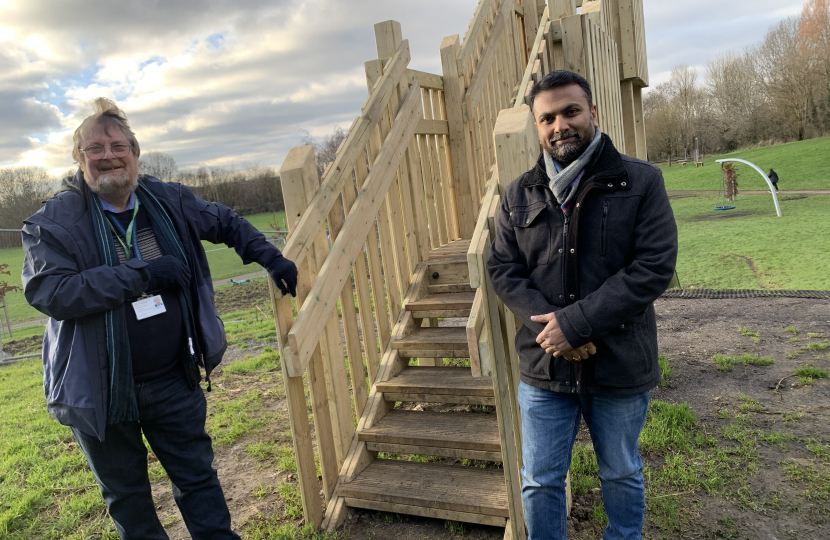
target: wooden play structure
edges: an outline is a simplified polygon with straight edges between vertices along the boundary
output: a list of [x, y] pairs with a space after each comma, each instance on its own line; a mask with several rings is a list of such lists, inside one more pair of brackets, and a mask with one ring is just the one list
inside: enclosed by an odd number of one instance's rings
[[[516, 399], [519, 371], [513, 340], [519, 321], [500, 303], [484, 270], [501, 193], [512, 180], [533, 166], [541, 149], [525, 98], [532, 84], [552, 69], [568, 69], [584, 75], [592, 85], [602, 127], [621, 151], [645, 159], [641, 90], [648, 82], [641, 0], [549, 0], [480, 0], [462, 42], [457, 35], [444, 38], [440, 48], [442, 74], [431, 74], [409, 69], [410, 49], [399, 22], [387, 21], [374, 25], [378, 58], [365, 63], [368, 97], [346, 138], [320, 181], [312, 146], [291, 149], [282, 167], [281, 176], [290, 234], [283, 253], [300, 267], [296, 306], [270, 284], [305, 521], [332, 531], [343, 523], [349, 506], [504, 527], [505, 538], [526, 539], [521, 500], [521, 427]], [[397, 458], [410, 455], [457, 459], [461, 466]], [[412, 403], [448, 404], [441, 412], [419, 410]], [[444, 359], [470, 358], [470, 367], [445, 366]], [[466, 319], [466, 325], [438, 326], [441, 318]]]

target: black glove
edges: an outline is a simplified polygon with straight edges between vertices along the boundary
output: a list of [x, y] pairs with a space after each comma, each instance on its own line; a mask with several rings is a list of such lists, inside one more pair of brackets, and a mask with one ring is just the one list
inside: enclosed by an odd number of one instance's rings
[[269, 275], [284, 296], [290, 294], [296, 298], [296, 290], [298, 271], [295, 264], [280, 254], [269, 263], [265, 267]]
[[191, 280], [191, 273], [189, 268], [176, 257], [167, 255], [147, 261], [147, 269], [150, 274], [150, 279], [147, 291], [153, 291], [165, 288], [174, 285], [178, 285], [183, 291], [187, 291]]

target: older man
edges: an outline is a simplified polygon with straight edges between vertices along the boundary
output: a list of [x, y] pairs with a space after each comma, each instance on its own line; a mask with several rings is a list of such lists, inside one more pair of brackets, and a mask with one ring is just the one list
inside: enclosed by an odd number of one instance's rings
[[645, 422], [650, 390], [660, 382], [654, 303], [672, 279], [677, 250], [676, 227], [660, 171], [648, 163], [619, 154], [609, 137], [600, 132], [590, 87], [583, 77], [567, 71], [553, 71], [533, 87], [529, 99], [543, 150], [535, 167], [511, 183], [503, 196], [496, 237], [487, 266], [497, 294], [523, 324], [516, 337], [521, 373], [519, 396], [523, 433], [523, 500], [530, 540], [566, 538], [565, 481], [581, 417], [589, 428], [600, 471], [604, 503], [609, 522], [602, 536], [605, 540], [640, 539], [646, 501], [637, 440]]
[[167, 184], [138, 172], [139, 145], [122, 111], [111, 101], [100, 97], [93, 102], [94, 112], [75, 130], [73, 156], [80, 166], [76, 174], [64, 180], [63, 191], [48, 201], [42, 209], [25, 221], [23, 232], [25, 259], [23, 274], [24, 294], [31, 305], [50, 317], [44, 338], [44, 387], [49, 411], [61, 423], [70, 427], [97, 480], [121, 539], [168, 539], [154, 509], [148, 473], [145, 437], [171, 480], [174, 497], [193, 539], [239, 539], [231, 528], [230, 515], [214, 468], [211, 438], [205, 433], [206, 403], [200, 384], [202, 367], [210, 390], [210, 373], [220, 361], [226, 348], [224, 329], [213, 304], [212, 281], [201, 239], [233, 247], [245, 263], [255, 261], [264, 266], [284, 294], [295, 293], [297, 270], [259, 231], [224, 205], [205, 202], [181, 184]]

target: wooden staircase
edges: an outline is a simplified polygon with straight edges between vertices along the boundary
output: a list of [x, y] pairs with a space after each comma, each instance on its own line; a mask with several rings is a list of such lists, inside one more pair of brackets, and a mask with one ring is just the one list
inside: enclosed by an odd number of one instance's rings
[[[476, 291], [470, 287], [466, 252], [470, 241], [457, 241], [432, 252], [429, 260], [419, 264], [404, 303], [405, 310], [385, 356], [379, 377], [371, 392], [376, 404], [367, 407], [359, 423], [352, 452], [347, 460], [335, 493], [345, 506], [505, 527], [509, 515], [504, 470], [495, 465], [503, 459], [496, 411], [488, 408], [496, 403], [491, 377], [474, 377], [470, 368], [445, 366], [442, 358], [471, 358], [464, 324], [472, 309]], [[406, 455], [476, 461], [476, 466], [407, 460]], [[463, 318], [456, 327], [438, 326], [438, 318]], [[415, 403], [429, 404], [426, 411]]]

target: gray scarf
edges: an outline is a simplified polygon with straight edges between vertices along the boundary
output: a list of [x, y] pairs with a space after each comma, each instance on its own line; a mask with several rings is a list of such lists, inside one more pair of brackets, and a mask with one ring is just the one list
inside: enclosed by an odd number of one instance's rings
[[557, 173], [553, 158], [548, 152], [543, 150], [543, 153], [547, 174], [550, 180], [549, 186], [557, 201], [562, 206], [568, 206], [577, 193], [576, 185], [573, 189], [569, 189], [571, 184], [588, 163], [594, 152], [597, 148], [601, 139], [601, 132], [599, 128], [596, 128], [594, 137], [589, 145], [580, 156], [560, 172]]

